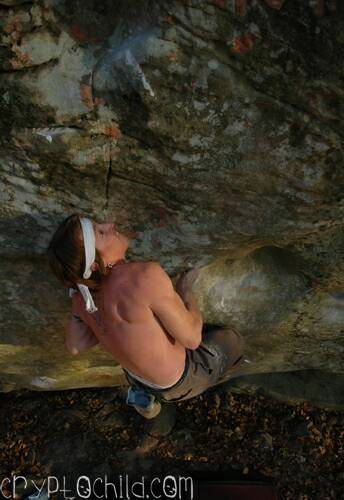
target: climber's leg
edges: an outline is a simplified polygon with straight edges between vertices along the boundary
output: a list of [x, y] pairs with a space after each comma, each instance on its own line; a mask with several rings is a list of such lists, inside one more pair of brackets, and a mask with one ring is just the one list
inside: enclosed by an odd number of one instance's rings
[[214, 385], [224, 382], [233, 376], [246, 361], [244, 353], [245, 347], [245, 340], [234, 327], [227, 327], [206, 332], [203, 337], [204, 339], [204, 343], [208, 348], [212, 348], [219, 352], [220, 368], [218, 378]]

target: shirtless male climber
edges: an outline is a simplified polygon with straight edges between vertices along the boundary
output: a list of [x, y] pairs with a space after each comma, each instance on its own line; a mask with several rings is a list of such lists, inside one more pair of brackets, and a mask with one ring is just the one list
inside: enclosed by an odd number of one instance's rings
[[192, 292], [191, 286], [198, 273], [196, 269], [183, 273], [174, 287], [168, 275], [156, 261], [126, 261], [129, 236], [119, 232], [113, 223], [97, 223], [93, 220], [74, 213], [63, 221], [53, 236], [47, 251], [51, 270], [62, 284], [70, 289], [72, 300], [72, 314], [65, 342], [67, 348], [73, 355], [100, 343], [122, 367], [130, 386], [127, 400], [139, 413], [147, 418], [153, 418], [160, 412], [161, 404], [189, 399], [200, 394], [210, 387], [228, 380], [244, 361], [244, 340], [233, 328], [217, 329], [206, 333], [207, 339], [202, 341], [203, 320]]

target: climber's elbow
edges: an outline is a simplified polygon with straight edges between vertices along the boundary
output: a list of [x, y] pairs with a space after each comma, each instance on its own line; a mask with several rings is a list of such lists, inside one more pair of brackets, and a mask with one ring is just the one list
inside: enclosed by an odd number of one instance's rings
[[70, 346], [66, 341], [65, 346], [66, 348], [69, 353], [73, 355], [77, 355], [80, 351], [74, 346]]

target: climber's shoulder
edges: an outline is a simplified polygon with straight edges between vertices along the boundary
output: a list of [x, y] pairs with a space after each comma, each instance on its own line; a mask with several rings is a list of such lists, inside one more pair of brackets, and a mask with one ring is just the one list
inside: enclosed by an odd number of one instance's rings
[[157, 269], [161, 266], [157, 262], [151, 261], [131, 261], [117, 267], [119, 268], [114, 267], [106, 278], [103, 283], [103, 288], [108, 293], [114, 293], [115, 289], [118, 292], [122, 290], [125, 291], [134, 290], [138, 292], [141, 291], [145, 293], [149, 290], [149, 286], [156, 280]]

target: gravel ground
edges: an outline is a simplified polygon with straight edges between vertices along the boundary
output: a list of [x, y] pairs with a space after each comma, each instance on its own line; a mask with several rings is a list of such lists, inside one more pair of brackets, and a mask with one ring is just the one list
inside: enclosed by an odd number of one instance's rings
[[224, 385], [209, 390], [199, 397], [171, 406], [165, 406], [166, 414], [158, 420], [147, 422], [123, 401], [127, 388], [83, 389], [47, 392], [20, 391], [0, 394], [0, 480], [18, 475], [42, 479], [49, 474], [61, 475], [73, 472], [75, 476], [88, 473], [109, 474], [117, 472], [136, 474], [202, 474], [204, 478], [215, 472], [224, 479], [234, 477], [236, 473], [248, 479], [265, 478], [276, 487], [280, 499], [301, 500], [344, 499], [344, 412], [315, 408], [305, 402], [293, 407], [262, 396], [255, 397], [230, 393]]

